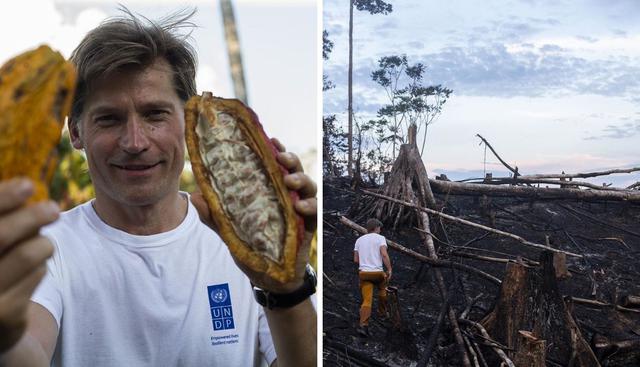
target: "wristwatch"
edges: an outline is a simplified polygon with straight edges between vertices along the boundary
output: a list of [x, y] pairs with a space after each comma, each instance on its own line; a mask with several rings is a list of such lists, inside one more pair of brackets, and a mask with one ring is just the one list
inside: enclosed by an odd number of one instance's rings
[[307, 263], [302, 287], [290, 293], [282, 294], [275, 293], [253, 286], [254, 296], [257, 302], [262, 306], [270, 309], [279, 308], [290, 308], [300, 303], [305, 300], [310, 296], [315, 293], [317, 281], [316, 275], [312, 267]]

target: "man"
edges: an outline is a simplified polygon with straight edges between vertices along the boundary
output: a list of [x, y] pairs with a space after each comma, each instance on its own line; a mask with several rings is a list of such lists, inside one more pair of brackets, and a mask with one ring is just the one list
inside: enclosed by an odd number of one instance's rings
[[[301, 170], [300, 161], [276, 142], [281, 151], [277, 158], [291, 173], [284, 177], [286, 186], [301, 195], [294, 209], [306, 219], [305, 241], [300, 249], [295, 279], [283, 285], [247, 269], [240, 270], [212, 227], [209, 211], [201, 195], [179, 193], [179, 179], [184, 163], [184, 102], [195, 93], [195, 51], [171, 31], [182, 27], [188, 18], [168, 20], [165, 24], [145, 24], [133, 17], [110, 20], [88, 34], [71, 56], [78, 69], [77, 91], [68, 125], [73, 146], [85, 151], [96, 194], [95, 199], [60, 215], [54, 203], [41, 203], [27, 208], [24, 204], [33, 191], [33, 183], [20, 179], [0, 183], [0, 366], [239, 366], [260, 365], [262, 355], [270, 366], [311, 366], [316, 362], [316, 313], [308, 297], [311, 274], [305, 273], [309, 246], [316, 222], [316, 186]], [[251, 283], [262, 289], [263, 296], [297, 301], [285, 308], [262, 308], [256, 303]]]
[[[360, 309], [360, 319], [358, 332], [363, 336], [369, 336], [368, 325], [371, 313], [374, 285], [378, 290], [378, 315], [386, 315], [387, 310], [386, 297], [387, 299], [386, 287], [392, 275], [392, 269], [390, 259], [387, 250], [387, 246], [385, 237], [380, 235], [382, 224], [379, 220], [372, 218], [366, 222], [367, 233], [356, 240], [354, 251], [354, 261], [359, 267], [359, 274], [360, 288], [362, 296], [362, 303]], [[385, 274], [383, 270], [383, 263], [387, 270]]]

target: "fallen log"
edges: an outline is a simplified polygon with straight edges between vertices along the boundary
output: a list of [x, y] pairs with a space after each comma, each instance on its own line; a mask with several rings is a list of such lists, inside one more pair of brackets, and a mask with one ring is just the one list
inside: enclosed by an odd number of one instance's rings
[[[471, 364], [462, 334], [460, 330], [455, 312], [453, 308], [449, 306], [447, 311], [447, 315], [450, 323], [453, 330], [454, 338], [457, 344], [462, 357], [462, 362], [465, 367], [471, 367]], [[428, 213], [420, 212], [420, 217], [423, 230], [427, 233], [423, 233], [426, 248], [430, 258], [433, 260], [438, 260], [437, 252], [436, 252], [432, 237], [429, 229], [430, 227]], [[444, 304], [448, 298], [447, 291], [442, 274], [438, 268], [434, 269], [436, 281], [442, 298]]]
[[583, 367], [600, 366], [599, 362], [591, 349], [583, 337], [569, 310], [566, 306], [559, 290], [553, 264], [553, 253], [545, 251], [541, 255], [540, 260], [541, 266], [536, 268], [526, 267], [521, 264], [511, 263], [507, 264], [505, 277], [500, 292], [493, 309], [481, 322], [490, 334], [499, 342], [514, 350], [508, 354], [513, 357], [525, 348], [520, 331], [529, 331], [534, 333], [535, 337], [545, 341], [547, 345], [546, 358], [556, 361], [563, 365], [568, 365], [572, 361], [574, 367]]
[[414, 208], [426, 213], [433, 214], [445, 219], [477, 228], [500, 235], [511, 238], [525, 245], [554, 252], [560, 252], [572, 256], [581, 258], [583, 255], [563, 250], [557, 249], [544, 245], [528, 241], [521, 237], [514, 234], [499, 230], [453, 216], [434, 210], [417, 206], [411, 203], [395, 199], [390, 197], [365, 190], [362, 190], [363, 193], [369, 195], [381, 198], [387, 200], [397, 202], [403, 205]]
[[[494, 276], [470, 266], [446, 260], [439, 259], [435, 260], [408, 248], [388, 239], [387, 238], [387, 243], [390, 248], [417, 259], [418, 260], [433, 266], [436, 267], [444, 267], [457, 269], [463, 271], [477, 275], [484, 279], [488, 280], [494, 284], [499, 285], [501, 284], [501, 280]], [[352, 229], [362, 234], [366, 234], [367, 232], [365, 228], [357, 224], [345, 217], [341, 216], [340, 218], [340, 222]]]
[[494, 177], [489, 181], [485, 179], [481, 183], [492, 185], [513, 184], [545, 184], [556, 185], [566, 187], [570, 186], [592, 188], [590, 189], [609, 191], [629, 191], [625, 188], [607, 187], [581, 181], [565, 181], [549, 179], [542, 179], [524, 178], [520, 175], [518, 178], [504, 177]]
[[623, 297], [621, 304], [621, 306], [628, 308], [640, 308], [640, 296], [639, 296], [628, 295]]
[[[623, 365], [627, 366], [634, 365], [640, 360], [640, 339], [618, 340], [612, 340], [612, 339], [600, 334], [594, 334], [591, 343], [593, 349], [595, 353], [601, 361], [616, 359], [615, 365]], [[611, 363], [614, 361], [609, 361], [607, 362]]]
[[604, 176], [612, 174], [621, 173], [630, 173], [640, 171], [640, 167], [635, 167], [627, 169], [614, 169], [602, 171], [590, 172], [586, 173], [564, 174], [542, 174], [526, 175], [520, 176], [523, 178], [533, 179], [542, 178], [587, 178], [600, 176]]
[[483, 195], [501, 197], [519, 197], [541, 199], [574, 199], [588, 201], [619, 201], [640, 202], [640, 193], [636, 190], [615, 191], [593, 190], [586, 190], [567, 188], [542, 188], [523, 186], [505, 186], [482, 184], [469, 184], [428, 179], [433, 192], [443, 194], [466, 195], [472, 196]]

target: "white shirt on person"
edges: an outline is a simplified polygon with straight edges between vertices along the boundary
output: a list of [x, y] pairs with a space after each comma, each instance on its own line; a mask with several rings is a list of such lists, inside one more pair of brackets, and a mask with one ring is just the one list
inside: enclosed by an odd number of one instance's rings
[[189, 202], [187, 215], [179, 226], [168, 232], [147, 236], [132, 235], [109, 226], [101, 220], [89, 202], [62, 214], [58, 221], [42, 229], [42, 234], [51, 239], [57, 249], [48, 263], [48, 273], [32, 297], [33, 301], [43, 305], [54, 317], [60, 329], [52, 366], [259, 366], [265, 362], [270, 365], [277, 356], [263, 309], [255, 302], [250, 282], [235, 264], [227, 248], [217, 234], [201, 222], [194, 206]]
[[359, 270], [364, 272], [383, 271], [383, 267], [382, 256], [380, 252], [380, 247], [387, 246], [385, 237], [377, 233], [369, 233], [359, 237], [356, 241], [354, 251], [358, 251], [359, 266]]

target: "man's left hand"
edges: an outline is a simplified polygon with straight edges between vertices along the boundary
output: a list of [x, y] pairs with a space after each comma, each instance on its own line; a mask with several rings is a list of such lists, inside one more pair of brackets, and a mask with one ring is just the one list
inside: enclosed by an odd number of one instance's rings
[[[270, 278], [264, 273], [256, 272], [236, 261], [237, 266], [247, 275], [253, 284], [261, 288], [274, 293], [284, 294], [292, 292], [301, 287], [303, 283], [306, 265], [309, 261], [310, 247], [317, 224], [317, 200], [316, 195], [317, 187], [314, 181], [304, 173], [301, 162], [295, 154], [287, 152], [284, 146], [276, 139], [271, 139], [279, 151], [276, 157], [279, 163], [290, 172], [284, 176], [284, 182], [288, 189], [299, 193], [299, 199], [295, 204], [295, 211], [304, 218], [305, 230], [303, 242], [298, 250], [295, 275], [293, 279], [287, 283], [283, 284]], [[201, 193], [193, 193], [191, 198], [199, 213], [202, 220], [215, 230], [208, 207]]]

